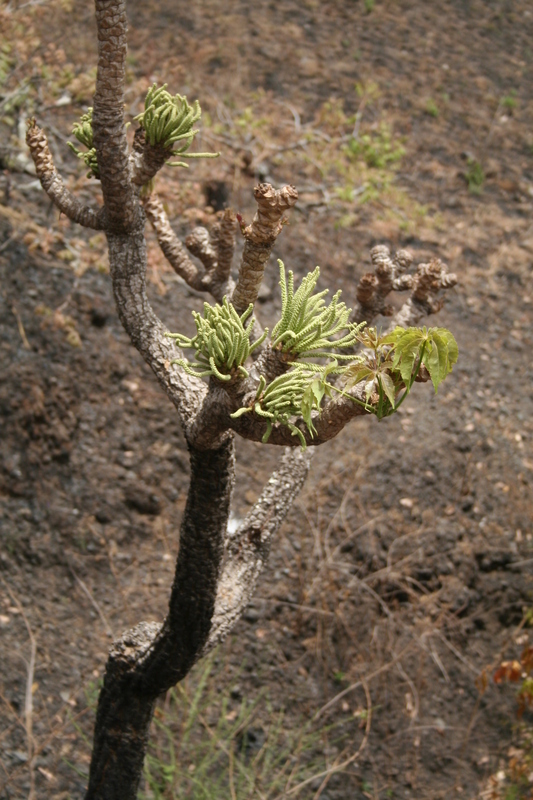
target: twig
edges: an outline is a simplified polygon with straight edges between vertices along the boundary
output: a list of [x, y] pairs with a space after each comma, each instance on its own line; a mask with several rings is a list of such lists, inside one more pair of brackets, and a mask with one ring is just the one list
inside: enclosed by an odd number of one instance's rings
[[285, 791], [282, 795], [278, 795], [274, 800], [282, 800], [298, 792], [306, 786], [315, 781], [323, 776], [324, 780], [318, 790], [313, 796], [313, 800], [317, 800], [333, 774], [343, 770], [357, 759], [366, 746], [370, 731], [372, 715], [371, 706], [371, 700], [368, 686], [364, 678], [360, 683], [363, 687], [365, 692], [367, 703], [367, 717], [364, 737], [357, 751], [347, 759], [341, 763], [336, 763], [331, 767], [306, 779], [290, 789]]
[[324, 790], [332, 775], [339, 771], [343, 770], [359, 756], [366, 746], [369, 736], [371, 726], [372, 714], [372, 710], [371, 699], [368, 685], [363, 678], [362, 683], [365, 692], [367, 704], [367, 714], [365, 732], [362, 742], [357, 751], [349, 758], [340, 765], [335, 765], [329, 770], [314, 796], [312, 800], [319, 800], [322, 792]]
[[334, 617], [336, 616], [336, 612], [327, 611], [310, 606], [298, 604], [294, 602], [286, 601], [275, 598], [263, 598], [257, 597], [256, 599], [272, 604], [279, 604], [288, 606], [292, 608], [320, 615]]
[[234, 783], [234, 747], [232, 742], [230, 747], [229, 754], [229, 784], [231, 796], [231, 800], [237, 800]]
[[27, 338], [23, 324], [19, 312], [14, 304], [12, 307], [12, 312], [16, 318], [18, 330], [21, 337], [23, 343], [23, 347], [28, 350], [31, 350], [31, 346]]
[[473, 674], [477, 675], [478, 671], [471, 662], [467, 659], [458, 651], [456, 647], [449, 642], [439, 629], [436, 633], [444, 644], [448, 647], [451, 651]]
[[109, 637], [114, 638], [114, 633], [107, 619], [100, 606], [84, 582], [75, 572], [71, 565], [69, 563], [69, 568], [73, 576], [84, 593], [87, 597], [98, 614], [104, 626]]
[[369, 682], [374, 678], [393, 667], [405, 654], [411, 647], [414, 642], [409, 642], [400, 653], [395, 656], [391, 661], [384, 665], [345, 689], [336, 695], [316, 712], [313, 718], [313, 721], [317, 720], [322, 714], [344, 697], [356, 689], [362, 686], [364, 687], [364, 682]]

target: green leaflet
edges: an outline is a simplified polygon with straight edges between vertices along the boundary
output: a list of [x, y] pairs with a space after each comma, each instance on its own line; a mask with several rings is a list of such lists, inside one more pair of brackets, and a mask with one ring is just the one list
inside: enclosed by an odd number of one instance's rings
[[429, 373], [436, 392], [439, 385], [452, 370], [458, 358], [458, 346], [452, 333], [444, 328], [416, 328], [412, 327], [405, 329], [399, 327], [383, 338], [382, 343], [391, 345], [394, 352], [393, 369], [399, 368], [400, 373], [405, 383], [410, 380], [413, 370], [421, 359]]
[[279, 423], [288, 427], [293, 435], [298, 436], [303, 450], [306, 446], [305, 435], [291, 420], [296, 417], [302, 417], [312, 439], [316, 432], [312, 417], [314, 411], [320, 413], [321, 403], [324, 397], [330, 395], [333, 388], [327, 381], [327, 376], [331, 374], [340, 374], [346, 370], [335, 361], [327, 365], [293, 363], [290, 371], [276, 378], [267, 385], [264, 376], [260, 376], [259, 388], [252, 406], [239, 409], [230, 416], [235, 419], [250, 411], [254, 411], [258, 416], [267, 420], [267, 427], [262, 441], [266, 443], [270, 436], [273, 424]]
[[87, 177], [100, 178], [99, 170], [96, 155], [96, 150], [93, 145], [93, 137], [92, 120], [93, 108], [89, 107], [86, 114], [81, 115], [79, 122], [74, 122], [72, 132], [80, 143], [87, 148], [86, 152], [80, 150], [71, 142], [67, 142], [68, 147], [75, 153], [77, 157], [83, 161], [88, 169]]
[[367, 405], [373, 393], [377, 393], [379, 398], [376, 404], [369, 405], [369, 409], [380, 419], [396, 411], [409, 392], [422, 365], [426, 366], [436, 391], [439, 385], [451, 371], [458, 358], [458, 348], [455, 339], [449, 330], [442, 328], [418, 328], [412, 327], [405, 329], [398, 326], [391, 333], [381, 337], [375, 329], [365, 329], [359, 336], [359, 341], [367, 348], [360, 363], [351, 365], [345, 370], [346, 388], [350, 388], [364, 381]]

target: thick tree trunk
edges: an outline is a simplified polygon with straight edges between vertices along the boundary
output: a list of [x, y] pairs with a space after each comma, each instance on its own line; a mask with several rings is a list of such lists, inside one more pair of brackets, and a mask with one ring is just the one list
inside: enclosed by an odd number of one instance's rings
[[191, 481], [180, 534], [179, 551], [167, 618], [164, 623], [141, 623], [115, 642], [110, 654], [98, 706], [88, 790], [85, 800], [135, 800], [140, 782], [150, 723], [156, 699], [184, 677], [201, 655], [210, 633], [223, 555], [234, 469], [234, 441], [228, 441], [221, 449], [206, 451], [191, 450]]

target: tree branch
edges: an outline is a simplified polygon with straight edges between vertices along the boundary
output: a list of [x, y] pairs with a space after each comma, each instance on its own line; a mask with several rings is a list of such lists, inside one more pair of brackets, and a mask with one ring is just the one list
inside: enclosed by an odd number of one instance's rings
[[393, 307], [386, 303], [386, 298], [392, 290], [403, 291], [412, 287], [412, 276], [404, 274], [411, 265], [413, 258], [409, 251], [401, 250], [396, 253], [393, 261], [390, 257], [390, 251], [386, 246], [378, 245], [370, 251], [374, 272], [366, 273], [360, 280], [357, 289], [357, 295], [358, 304], [354, 309], [352, 319], [356, 324], [364, 321], [368, 323], [377, 315], [391, 316], [393, 312]]
[[227, 209], [223, 212], [217, 242], [217, 264], [212, 279], [213, 285], [226, 285], [230, 279], [230, 273], [236, 242], [237, 220], [234, 213], [231, 209]]
[[207, 386], [202, 380], [186, 374], [183, 370], [170, 367], [170, 362], [181, 354], [172, 340], [165, 336], [167, 330], [153, 310], [146, 293], [146, 245], [144, 233], [126, 235], [108, 234], [110, 269], [116, 303], [120, 319], [132, 342], [154, 372], [159, 382], [178, 410], [185, 430], [197, 414], [197, 410], [208, 391]]
[[205, 269], [207, 275], [212, 274], [216, 267], [217, 263], [217, 253], [216, 248], [213, 244], [209, 231], [204, 227], [198, 226], [186, 237], [185, 244], [190, 253], [199, 259], [202, 263]]
[[103, 208], [97, 211], [80, 203], [78, 199], [72, 195], [65, 185], [54, 165], [52, 155], [49, 149], [47, 138], [43, 130], [37, 126], [35, 120], [30, 120], [26, 136], [26, 141], [36, 168], [36, 173], [44, 190], [57, 208], [72, 221], [96, 230], [103, 230], [105, 226], [105, 217]]
[[127, 26], [125, 0], [95, 0], [98, 41], [98, 62], [92, 121], [94, 146], [96, 150], [107, 220], [110, 229], [120, 233], [140, 228], [144, 222], [131, 180], [131, 167], [124, 121], [124, 85], [127, 44], [126, 36]]
[[282, 457], [280, 467], [272, 474], [261, 495], [238, 530], [232, 535], [228, 534], [222, 571], [220, 576], [210, 633], [201, 656], [206, 654], [229, 634], [246, 607], [254, 591], [257, 580], [268, 558], [273, 537], [278, 531], [308, 475], [313, 452], [287, 449]]
[[430, 263], [420, 264], [412, 278], [412, 294], [393, 318], [394, 324], [404, 327], [417, 325], [422, 317], [438, 313], [444, 304], [444, 299], [436, 297], [440, 291], [449, 289], [455, 286], [458, 280], [456, 274], [447, 272], [447, 266], [437, 259], [433, 259]]
[[162, 168], [168, 159], [172, 157], [172, 148], [166, 148], [160, 145], [156, 146], [152, 146], [146, 139], [145, 131], [139, 127], [135, 132], [133, 146], [133, 151], [130, 156], [132, 173], [132, 182], [139, 187], [149, 183]]
[[[405, 327], [416, 325], [423, 316], [439, 312], [445, 300], [436, 298], [439, 292], [457, 285], [457, 276], [453, 273], [448, 273], [446, 265], [436, 258], [427, 264], [420, 264], [414, 274], [405, 274], [413, 262], [413, 257], [409, 251], [399, 250], [391, 260], [389, 248], [380, 244], [371, 250], [371, 257], [375, 272], [366, 273], [360, 280], [357, 289], [357, 297], [358, 303], [352, 315], [352, 320], [357, 323], [364, 321], [369, 323], [378, 315], [388, 316], [392, 317], [391, 327], [398, 325]], [[387, 298], [391, 291], [405, 291], [411, 289], [411, 295], [399, 311], [394, 314], [393, 307], [386, 302]]]
[[[231, 216], [217, 232], [217, 237], [210, 236], [205, 228], [197, 228], [187, 237], [186, 244], [190, 252], [201, 260], [206, 270], [202, 273], [190, 258], [182, 243], [173, 230], [160, 198], [154, 192], [142, 199], [145, 212], [152, 226], [163, 253], [175, 271], [192, 289], [209, 292], [220, 303], [225, 295], [230, 295], [234, 285], [229, 273], [229, 268], [223, 263], [219, 270], [219, 252], [225, 258], [232, 255], [231, 236], [232, 221]], [[233, 217], [233, 229], [235, 224]]]
[[283, 227], [283, 214], [296, 204], [298, 193], [294, 186], [286, 186], [279, 190], [275, 190], [270, 184], [261, 184], [254, 189], [254, 194], [258, 208], [252, 223], [244, 229], [243, 234], [246, 240], [241, 262], [237, 284], [233, 293], [232, 302], [239, 314], [243, 313], [248, 307], [250, 303], [255, 304], [263, 277], [265, 267], [275, 242]]
[[[241, 407], [253, 406], [254, 390], [250, 391], [253, 381], [241, 381], [232, 387], [227, 384], [215, 386], [213, 380], [210, 389], [198, 406], [197, 413], [186, 432], [187, 439], [199, 449], [209, 448], [231, 429], [240, 436], [251, 441], [261, 442], [267, 428], [267, 420], [256, 414], [253, 410], [234, 419], [229, 416]], [[293, 423], [301, 430], [307, 446], [317, 446], [337, 436], [351, 419], [369, 413], [361, 403], [365, 402], [364, 383], [360, 383], [341, 394], [337, 393], [326, 401], [319, 415], [316, 411], [312, 417], [316, 432], [312, 437], [302, 417], [296, 418]], [[293, 434], [287, 426], [277, 423], [272, 426], [272, 430], [267, 444], [292, 447], [300, 447], [300, 438]]]
[[199, 291], [205, 291], [204, 275], [201, 275], [197, 267], [190, 258], [184, 246], [171, 227], [169, 220], [158, 194], [154, 192], [142, 199], [146, 215], [152, 226], [157, 238], [161, 250], [176, 273], [192, 288]]

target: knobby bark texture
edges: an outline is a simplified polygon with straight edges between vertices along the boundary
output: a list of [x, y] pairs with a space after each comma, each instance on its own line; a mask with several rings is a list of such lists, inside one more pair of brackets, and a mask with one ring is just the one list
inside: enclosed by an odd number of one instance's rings
[[298, 195], [296, 188], [292, 186], [285, 186], [280, 190], [276, 190], [269, 184], [261, 184], [253, 191], [258, 207], [257, 212], [251, 224], [243, 229], [245, 244], [237, 283], [231, 301], [240, 315], [248, 308], [250, 303], [255, 304], [263, 277], [265, 266], [270, 256], [273, 246], [283, 227], [284, 216], [287, 211], [295, 205]]
[[55, 168], [45, 133], [39, 128], [34, 120], [30, 120], [27, 131], [26, 140], [32, 155], [38, 177], [46, 193], [59, 211], [73, 221], [86, 227], [101, 231], [105, 225], [104, 209], [97, 211], [88, 206], [82, 204], [69, 191]]
[[[230, 275], [238, 221], [232, 210], [225, 211], [211, 232], [199, 227], [187, 238], [185, 247], [175, 233], [151, 182], [170, 154], [165, 148], [149, 146], [142, 131], [136, 133], [132, 154], [128, 152], [124, 114], [124, 86], [127, 26], [124, 0], [95, 0], [99, 50], [96, 89], [93, 105], [93, 133], [104, 203], [99, 211], [83, 205], [71, 195], [54, 166], [45, 134], [32, 120], [26, 138], [43, 188], [59, 210], [73, 221], [106, 233], [113, 290], [120, 321], [177, 410], [191, 456], [190, 488], [180, 532], [175, 576], [165, 622], [142, 622], [117, 640], [111, 649], [98, 706], [87, 800], [135, 800], [139, 786], [155, 699], [183, 678], [195, 663], [229, 633], [247, 605], [269, 552], [273, 538], [289, 511], [308, 474], [312, 451], [301, 452], [299, 439], [280, 423], [273, 426], [268, 443], [287, 447], [254, 507], [236, 532], [227, 531], [234, 474], [234, 434], [259, 442], [266, 431], [267, 421], [251, 412], [232, 420], [231, 413], [253, 401], [261, 374], [269, 381], [290, 369], [289, 357], [267, 344], [256, 348], [249, 378], [236, 377], [224, 385], [213, 377], [208, 384], [170, 363], [181, 355], [147, 297], [145, 221], [150, 220], [161, 249], [178, 275], [193, 289], [210, 294], [218, 303], [227, 295], [240, 315], [256, 302], [265, 266], [298, 193], [293, 185], [277, 189], [261, 183], [254, 191], [258, 211], [250, 225], [240, 224], [245, 243], [236, 283]], [[361, 278], [353, 320], [370, 322], [377, 314], [392, 315], [389, 292], [410, 290], [410, 295], [391, 323], [414, 326], [423, 314], [435, 313], [442, 306], [437, 294], [457, 282], [440, 261], [420, 265], [412, 276], [407, 274], [413, 258], [401, 250], [392, 259], [387, 248], [377, 247], [372, 252], [373, 271]], [[360, 402], [365, 398], [362, 384], [326, 400], [320, 414], [314, 413], [315, 434], [312, 438], [302, 418], [295, 420], [308, 445], [318, 445], [336, 436], [352, 417], [367, 413]], [[255, 325], [254, 336], [260, 336], [260, 324]], [[421, 369], [419, 379], [428, 379]]]

